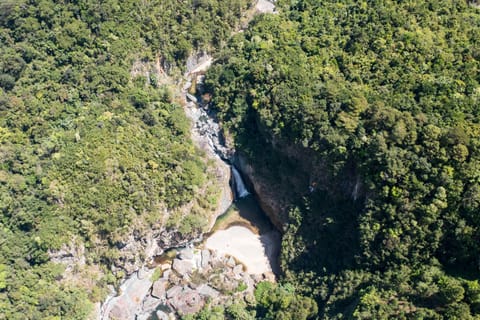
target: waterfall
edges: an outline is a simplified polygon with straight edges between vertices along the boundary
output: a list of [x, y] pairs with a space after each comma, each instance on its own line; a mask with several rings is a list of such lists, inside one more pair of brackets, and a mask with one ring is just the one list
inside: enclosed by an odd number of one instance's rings
[[232, 169], [233, 177], [233, 185], [235, 189], [235, 194], [238, 200], [239, 199], [247, 196], [250, 194], [246, 188], [241, 176], [237, 169], [233, 166], [230, 168]]

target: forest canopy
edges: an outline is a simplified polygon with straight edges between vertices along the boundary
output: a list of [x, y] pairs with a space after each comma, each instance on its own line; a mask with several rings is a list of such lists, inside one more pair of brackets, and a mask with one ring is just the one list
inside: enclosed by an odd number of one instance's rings
[[[190, 141], [189, 125], [182, 108], [175, 100], [169, 89], [158, 77], [160, 71], [174, 75], [183, 71], [186, 58], [202, 50], [213, 51], [223, 43], [236, 25], [248, 2], [243, 0], [227, 1], [135, 1], [1, 0], [0, 8], [0, 319], [85, 319], [93, 309], [91, 303], [102, 300], [108, 292], [107, 287], [116, 284], [122, 273], [112, 273], [114, 265], [120, 264], [119, 248], [134, 228], [148, 228], [163, 221], [164, 212], [171, 212], [198, 197], [198, 191], [207, 181], [207, 163]], [[85, 249], [85, 270], [73, 282], [63, 278], [65, 266], [52, 261], [52, 252], [65, 250], [65, 246]], [[200, 211], [182, 228], [183, 233], [197, 232], [207, 223]], [[135, 64], [149, 68], [158, 61], [158, 68], [147, 77], [132, 70]], [[181, 221], [169, 221], [169, 226], [174, 226]]]
[[218, 56], [218, 63], [208, 72], [207, 83], [220, 118], [235, 136], [237, 145], [256, 165], [257, 169], [285, 194], [293, 192], [289, 226], [284, 236], [282, 261], [286, 276], [302, 292], [316, 298], [323, 319], [348, 318], [368, 319], [405, 318], [430, 319], [466, 319], [479, 315], [480, 298], [478, 285], [480, 246], [480, 14], [476, 5], [467, 1], [358, 1], [300, 0], [278, 2], [280, 14], [259, 16], [246, 32], [235, 36]]

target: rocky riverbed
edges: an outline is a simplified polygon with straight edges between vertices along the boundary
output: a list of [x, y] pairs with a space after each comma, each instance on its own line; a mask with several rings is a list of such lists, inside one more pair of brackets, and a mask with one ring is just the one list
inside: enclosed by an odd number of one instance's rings
[[150, 270], [141, 269], [131, 276], [121, 287], [121, 294], [111, 300], [109, 307], [105, 312], [109, 319], [126, 320], [135, 319], [139, 320], [156, 319], [175, 319], [179, 315], [191, 314], [200, 310], [207, 302], [211, 305], [224, 305], [240, 299], [251, 300], [255, 286], [258, 282], [267, 280], [274, 281], [275, 277], [268, 267], [256, 270], [250, 270], [233, 256], [221, 251], [205, 249], [186, 248], [179, 251], [175, 258], [165, 262]]

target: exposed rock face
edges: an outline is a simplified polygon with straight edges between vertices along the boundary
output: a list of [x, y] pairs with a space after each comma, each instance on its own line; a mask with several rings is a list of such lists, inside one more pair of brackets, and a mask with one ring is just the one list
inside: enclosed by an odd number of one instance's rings
[[176, 296], [181, 293], [183, 289], [182, 287], [177, 285], [178, 286], [174, 286], [167, 291], [167, 295], [166, 295], [168, 299], [170, 299]]
[[292, 144], [270, 136], [267, 129], [262, 127], [259, 121], [258, 128], [267, 144], [266, 149], [272, 156], [282, 158], [282, 162], [289, 163], [295, 166], [295, 174], [283, 174], [265, 164], [261, 167], [254, 165], [244, 156], [240, 153], [235, 153], [234, 164], [242, 173], [249, 188], [253, 190], [258, 203], [279, 231], [283, 232], [288, 222], [288, 212], [290, 205], [303, 196], [318, 189], [333, 195], [343, 194], [348, 195], [355, 201], [362, 201], [365, 197], [366, 192], [359, 175], [352, 166], [346, 166], [345, 171], [340, 174], [344, 178], [339, 180], [337, 176], [333, 176], [332, 170], [326, 167], [325, 162], [316, 151], [298, 144]]
[[186, 67], [187, 71], [186, 76], [190, 76], [189, 75], [194, 73], [205, 72], [210, 66], [213, 60], [212, 58], [207, 52], [203, 51], [199, 51], [199, 52], [193, 54], [188, 57], [186, 63]]
[[282, 232], [288, 221], [288, 197], [282, 197], [281, 188], [277, 188], [274, 186], [261, 175], [257, 173], [252, 165], [250, 165], [244, 156], [237, 154], [235, 158], [235, 163], [246, 179], [247, 184], [255, 191], [254, 194], [261, 208], [267, 215], [278, 230]]
[[61, 249], [57, 251], [53, 251], [49, 250], [48, 253], [50, 258], [52, 262], [65, 264], [68, 271], [76, 266], [81, 268], [85, 263], [85, 257], [84, 255], [85, 249], [83, 245], [84, 244], [76, 245], [74, 240], [71, 243], [62, 245]]

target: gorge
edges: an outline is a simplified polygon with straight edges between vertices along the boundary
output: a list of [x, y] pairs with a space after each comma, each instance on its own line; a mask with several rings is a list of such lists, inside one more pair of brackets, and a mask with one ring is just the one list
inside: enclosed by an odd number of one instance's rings
[[99, 320], [113, 319], [256, 320], [478, 319], [480, 315], [480, 45], [480, 10], [476, 0], [363, 1], [345, 0], [0, 0], [0, 320], [46, 319]]
[[[227, 145], [222, 130], [214, 113], [201, 101], [202, 85], [200, 79], [213, 61], [211, 57], [205, 53], [197, 53], [187, 60], [187, 68], [179, 95], [184, 97], [184, 109], [191, 122], [191, 135], [197, 146], [224, 172], [230, 171], [228, 189], [220, 192], [225, 195], [229, 193], [233, 194], [232, 201], [225, 196], [220, 202], [220, 214], [213, 222], [205, 237], [201, 233], [198, 238], [185, 243], [180, 247], [162, 247], [160, 253], [147, 259], [150, 263], [141, 267], [122, 281], [117, 290], [110, 295], [100, 306], [98, 320], [116, 319], [120, 320], [137, 319], [171, 319], [177, 315], [183, 315], [199, 311], [208, 297], [210, 305], [225, 303], [230, 297], [226, 295], [224, 285], [231, 286], [231, 290], [237, 290], [236, 296], [243, 298], [253, 294], [254, 285], [263, 280], [275, 281], [275, 274], [279, 274], [280, 234], [273, 226], [256, 202], [255, 197], [248, 190], [239, 171], [234, 165], [236, 153], [232, 146]], [[216, 276], [211, 278], [212, 267], [223, 279], [221, 284], [215, 282]], [[197, 274], [201, 274], [204, 280], [199, 282], [190, 278]], [[196, 87], [196, 95], [190, 94], [189, 90], [194, 82]], [[159, 285], [163, 288], [161, 293], [157, 293]], [[229, 279], [229, 273], [234, 275], [234, 279]]]

